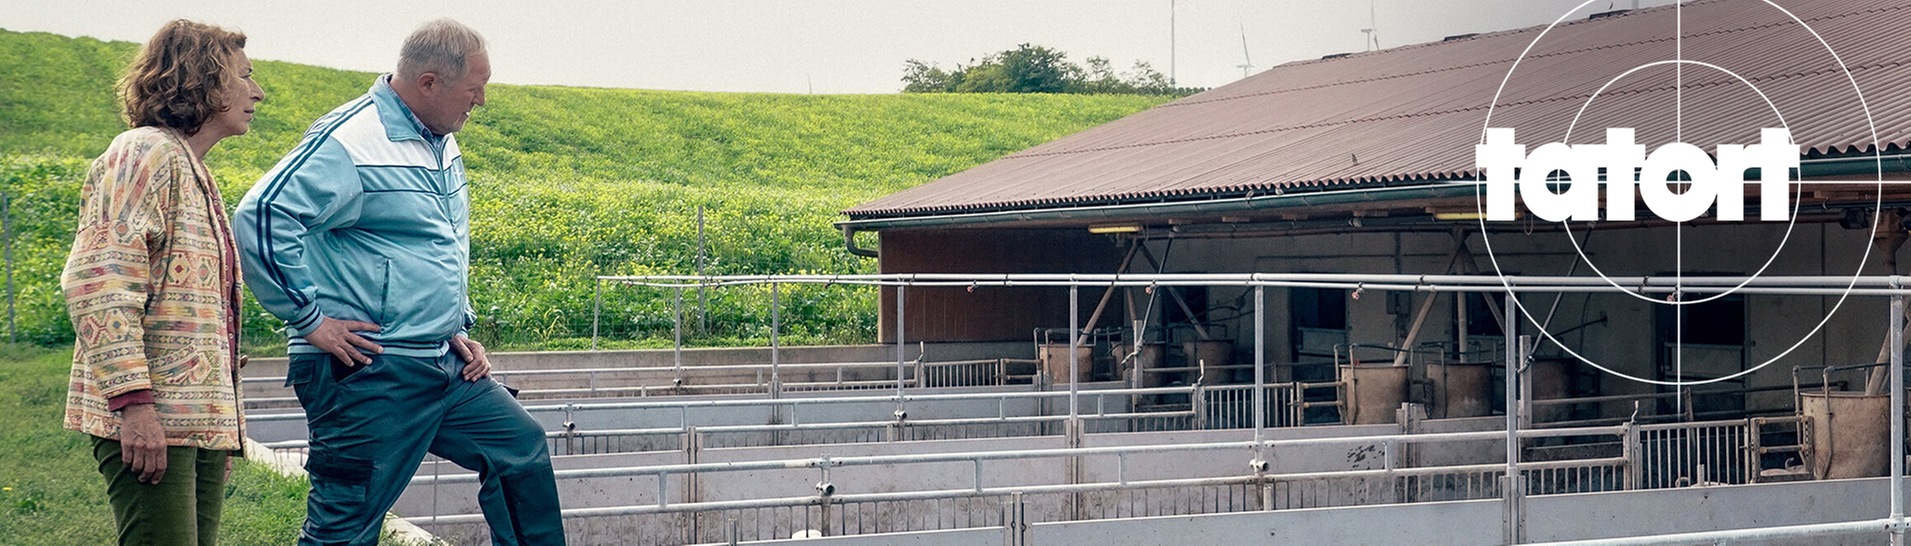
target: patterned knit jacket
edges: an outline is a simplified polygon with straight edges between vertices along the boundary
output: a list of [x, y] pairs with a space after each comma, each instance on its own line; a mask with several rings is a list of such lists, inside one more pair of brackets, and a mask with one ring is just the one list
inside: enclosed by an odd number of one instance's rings
[[109, 398], [124, 395], [143, 399], [148, 390], [170, 445], [239, 451], [243, 443], [243, 422], [235, 362], [239, 288], [229, 221], [216, 184], [178, 134], [149, 126], [122, 133], [92, 165], [82, 189], [82, 202], [75, 240], [62, 277], [62, 288], [77, 336], [64, 427], [107, 439], [118, 439], [122, 420], [109, 406]]

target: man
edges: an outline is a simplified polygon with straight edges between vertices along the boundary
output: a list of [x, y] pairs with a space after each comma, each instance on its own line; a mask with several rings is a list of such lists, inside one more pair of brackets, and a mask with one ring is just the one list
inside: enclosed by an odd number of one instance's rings
[[461, 154], [453, 134], [464, 126], [473, 108], [484, 104], [490, 68], [483, 39], [469, 28], [448, 19], [425, 23], [405, 40], [395, 74], [379, 76], [367, 94], [316, 120], [299, 145], [251, 189], [238, 207], [234, 224], [246, 281], [261, 304], [288, 324], [288, 379], [305, 410], [311, 436], [307, 469], [313, 482], [300, 544], [375, 544], [384, 518], [428, 452], [481, 474], [479, 500], [496, 544], [552, 546], [564, 542], [555, 483], [542, 428], [490, 375], [484, 348], [464, 335], [475, 321], [468, 302], [469, 201]]

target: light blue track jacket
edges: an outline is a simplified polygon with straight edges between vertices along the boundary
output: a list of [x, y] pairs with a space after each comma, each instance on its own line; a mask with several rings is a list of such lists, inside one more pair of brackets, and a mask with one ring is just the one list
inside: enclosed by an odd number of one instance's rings
[[388, 354], [431, 357], [444, 354], [452, 337], [471, 327], [474, 318], [468, 301], [469, 203], [463, 161], [454, 136], [431, 136], [381, 76], [369, 92], [316, 120], [298, 145], [246, 193], [232, 221], [247, 285], [264, 308], [287, 323], [290, 353], [321, 353], [303, 340], [325, 317], [377, 323], [383, 331], [360, 333], [383, 346]]

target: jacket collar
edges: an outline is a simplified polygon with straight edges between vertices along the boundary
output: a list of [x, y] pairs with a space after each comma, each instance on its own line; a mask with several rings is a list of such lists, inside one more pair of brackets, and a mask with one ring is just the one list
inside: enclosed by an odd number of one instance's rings
[[388, 73], [378, 76], [368, 93], [377, 105], [382, 124], [386, 128], [388, 139], [392, 141], [420, 140], [432, 143], [440, 143], [445, 137], [431, 134], [424, 124], [403, 101], [389, 83], [393, 75]]

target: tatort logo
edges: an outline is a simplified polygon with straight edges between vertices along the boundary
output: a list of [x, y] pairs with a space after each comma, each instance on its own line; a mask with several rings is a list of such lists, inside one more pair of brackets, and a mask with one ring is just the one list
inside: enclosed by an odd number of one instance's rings
[[[1487, 221], [1514, 221], [1516, 193], [1535, 217], [1550, 222], [1601, 220], [1601, 181], [1605, 190], [1604, 220], [1634, 221], [1637, 193], [1651, 213], [1667, 221], [1684, 222], [1696, 219], [1716, 204], [1718, 221], [1743, 221], [1747, 170], [1758, 169], [1760, 221], [1789, 221], [1789, 187], [1791, 173], [1800, 166], [1800, 152], [1785, 128], [1763, 128], [1759, 145], [1720, 144], [1716, 148], [1717, 163], [1698, 146], [1680, 142], [1668, 143], [1647, 154], [1644, 146], [1635, 144], [1633, 128], [1607, 128], [1605, 144], [1546, 143], [1529, 154], [1510, 128], [1488, 128], [1485, 144], [1476, 145], [1476, 164], [1486, 175]], [[1673, 185], [1685, 185], [1684, 192], [1675, 191]]]

